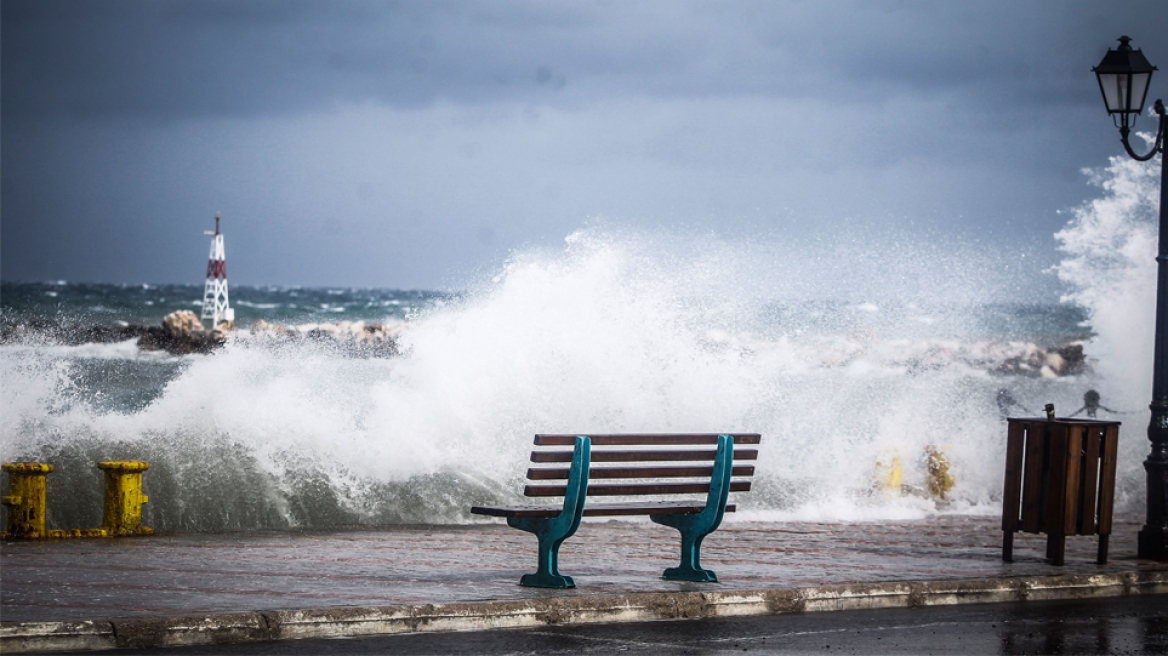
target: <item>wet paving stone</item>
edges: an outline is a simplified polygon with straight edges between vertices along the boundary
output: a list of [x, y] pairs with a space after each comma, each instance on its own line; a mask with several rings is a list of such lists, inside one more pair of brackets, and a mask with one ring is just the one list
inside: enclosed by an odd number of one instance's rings
[[1136, 536], [1143, 518], [1121, 516], [1115, 523], [1109, 564], [1095, 565], [1096, 537], [1068, 537], [1065, 566], [1055, 567], [1044, 560], [1046, 536], [1016, 534], [1013, 564], [1001, 562], [1001, 533], [997, 517], [940, 516], [918, 521], [826, 523], [750, 521], [731, 517], [703, 543], [702, 564], [718, 572], [721, 584], [701, 584], [661, 580], [661, 571], [676, 564], [678, 544], [676, 531], [645, 521], [586, 521], [561, 550], [560, 569], [576, 579], [577, 589], [554, 591], [519, 587], [519, 576], [535, 569], [535, 537], [500, 524], [457, 526], [418, 526], [295, 533], [164, 534], [145, 538], [63, 540], [46, 542], [8, 542], [0, 546], [0, 615], [5, 622], [83, 619], [102, 617], [526, 599], [620, 593], [791, 588], [840, 584], [978, 579], [1164, 570], [1165, 564], [1136, 560]]

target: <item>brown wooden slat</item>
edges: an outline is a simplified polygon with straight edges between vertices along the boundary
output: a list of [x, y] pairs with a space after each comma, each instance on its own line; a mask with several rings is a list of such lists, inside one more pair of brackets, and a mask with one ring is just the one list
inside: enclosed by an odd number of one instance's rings
[[1063, 511], [1061, 527], [1063, 535], [1073, 535], [1077, 532], [1078, 522], [1078, 511], [1080, 504], [1082, 451], [1083, 447], [1083, 430], [1076, 426], [1064, 426], [1065, 472], [1063, 495]]
[[[600, 496], [664, 495], [669, 494], [707, 493], [710, 487], [708, 483], [655, 483], [633, 484], [589, 484], [587, 493], [589, 497]], [[751, 489], [751, 481], [731, 481], [729, 492], [745, 492]]]
[[[711, 477], [713, 472], [713, 466], [695, 467], [602, 467], [590, 468], [589, 480], [624, 478], [662, 478]], [[527, 473], [528, 480], [566, 480], [569, 476], [570, 468], [530, 468]], [[732, 476], [747, 477], [754, 475], [755, 468], [751, 465], [732, 466]]]
[[1102, 449], [1102, 467], [1099, 500], [1099, 511], [1098, 534], [1103, 535], [1110, 535], [1112, 530], [1112, 520], [1116, 471], [1118, 432], [1120, 424], [1116, 423], [1108, 426], [1104, 432], [1104, 443]]
[[1031, 533], [1037, 533], [1040, 529], [1040, 511], [1044, 430], [1045, 422], [1028, 422], [1024, 424], [1025, 434], [1025, 456], [1022, 513], [1022, 530]]
[[552, 463], [571, 462], [573, 457], [573, 451], [532, 451], [530, 458], [530, 462], [541, 463]]
[[[728, 434], [732, 436], [736, 445], [759, 444], [762, 435], [755, 433], [711, 433], [707, 434], [610, 434], [588, 435], [593, 446], [650, 445], [696, 445], [717, 444], [719, 435]], [[540, 446], [574, 446], [577, 434], [536, 434], [534, 444]]]
[[[583, 516], [610, 516], [633, 515], [666, 514], [691, 514], [701, 512], [704, 508], [704, 500], [688, 502], [684, 501], [653, 503], [646, 504], [636, 502], [597, 504], [585, 507]], [[736, 512], [736, 505], [728, 503], [725, 508], [725, 512]]]
[[1045, 525], [1040, 528], [1049, 536], [1065, 535], [1066, 531], [1063, 524], [1065, 499], [1067, 442], [1065, 426], [1051, 425], [1049, 429], [1050, 433], [1048, 490], [1046, 497]]
[[556, 517], [562, 512], [562, 506], [557, 507], [529, 505], [521, 505], [519, 506], [495, 507], [487, 507], [475, 506], [470, 509], [473, 514], [503, 517], [545, 518]]
[[1100, 475], [1099, 464], [1100, 448], [1104, 431], [1101, 427], [1090, 426], [1084, 428], [1083, 462], [1080, 475], [1082, 483], [1079, 501], [1079, 510], [1078, 535], [1092, 535], [1096, 533], [1097, 525], [1097, 499], [1098, 483]]
[[[618, 484], [589, 484], [587, 491], [588, 497], [601, 496], [627, 496], [705, 493], [709, 491], [709, 482], [699, 483], [640, 483]], [[563, 497], [566, 491], [566, 485], [527, 485], [524, 490], [524, 495], [530, 497]], [[750, 481], [731, 481], [730, 492], [744, 492], [750, 490], [751, 485]]]
[[1008, 431], [1003, 504], [1002, 527], [1004, 531], [1013, 532], [1018, 531], [1022, 482], [1022, 473], [1024, 440], [1023, 423], [1016, 421], [1010, 421]]
[[[592, 450], [591, 455], [591, 462], [652, 462], [675, 461], [713, 461], [716, 452], [712, 450], [688, 451], [658, 451], [654, 450], [634, 451], [614, 451]], [[571, 462], [572, 458], [572, 452], [554, 451], [533, 451], [531, 455], [531, 462], [542, 463]], [[734, 454], [734, 460], [756, 460], [758, 452], [753, 449], [735, 449]]]
[[[704, 500], [700, 501], [672, 501], [649, 503], [638, 502], [595, 504], [586, 506], [583, 516], [606, 516], [697, 513], [704, 509]], [[562, 511], [562, 507], [527, 505], [504, 507], [472, 507], [471, 512], [475, 514], [503, 517], [536, 518], [548, 518], [558, 516]], [[731, 503], [726, 505], [725, 512], [736, 512], [736, 505]]]
[[[529, 468], [527, 471], [527, 480], [568, 480], [571, 468]], [[591, 468], [590, 470], [590, 478], [591, 476]]]

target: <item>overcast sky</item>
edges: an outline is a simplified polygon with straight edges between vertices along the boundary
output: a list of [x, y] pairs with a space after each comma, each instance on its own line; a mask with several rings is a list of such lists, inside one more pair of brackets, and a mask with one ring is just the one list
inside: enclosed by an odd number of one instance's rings
[[[2, 0], [2, 196], [0, 273], [4, 280], [58, 280], [130, 283], [201, 282], [215, 211], [222, 212], [232, 283], [454, 289], [470, 274], [497, 266], [515, 249], [560, 244], [573, 230], [598, 225], [633, 232], [708, 234], [733, 239], [831, 238], [861, 227], [865, 234], [917, 234], [944, 246], [963, 242], [1034, 255], [1035, 272], [1058, 258], [1052, 236], [1069, 218], [1060, 212], [1099, 194], [1079, 169], [1100, 166], [1122, 150], [1090, 70], [1125, 33], [1160, 68], [1168, 67], [1168, 2], [1115, 0], [659, 2], [599, 1], [386, 2]], [[1163, 71], [1154, 80], [1149, 98], [1168, 96]]]

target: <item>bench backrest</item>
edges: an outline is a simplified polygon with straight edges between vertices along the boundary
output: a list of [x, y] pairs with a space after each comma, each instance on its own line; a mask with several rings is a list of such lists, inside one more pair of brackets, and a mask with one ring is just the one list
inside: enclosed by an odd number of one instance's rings
[[[714, 491], [724, 498], [727, 492], [749, 491], [755, 467], [738, 462], [757, 460], [757, 449], [736, 447], [759, 444], [761, 436], [756, 433], [736, 434], [612, 434], [590, 435], [591, 461], [602, 465], [589, 467], [587, 496], [693, 495], [711, 492], [711, 478], [725, 478], [729, 485]], [[543, 481], [568, 481], [572, 467], [530, 467], [526, 477], [533, 482], [525, 487], [524, 494], [529, 497], [563, 497], [570, 489], [566, 484], [548, 484]], [[573, 449], [537, 449], [531, 454], [531, 462], [539, 464], [572, 463]], [[537, 434], [535, 440], [536, 447], [574, 447], [578, 435]], [[722, 471], [717, 458], [720, 435], [728, 435], [734, 440], [726, 446], [733, 458], [727, 457], [725, 464], [730, 466], [729, 477]]]

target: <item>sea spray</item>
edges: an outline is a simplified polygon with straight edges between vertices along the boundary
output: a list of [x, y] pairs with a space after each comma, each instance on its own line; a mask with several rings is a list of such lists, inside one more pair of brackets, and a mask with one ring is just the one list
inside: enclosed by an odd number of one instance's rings
[[1131, 499], [1131, 508], [1140, 508], [1143, 501], [1143, 461], [1149, 450], [1145, 429], [1149, 423], [1155, 323], [1160, 170], [1162, 155], [1147, 162], [1138, 162], [1122, 155], [1111, 158], [1108, 167], [1087, 171], [1093, 184], [1102, 188], [1104, 195], [1072, 210], [1070, 223], [1055, 235], [1067, 257], [1054, 268], [1060, 278], [1072, 286], [1064, 301], [1084, 307], [1095, 335], [1086, 346], [1088, 354], [1097, 360], [1098, 384], [1106, 405], [1124, 413], [1116, 417], [1125, 423], [1121, 431], [1118, 483], [1121, 495]]
[[[561, 249], [524, 249], [461, 295], [420, 307], [397, 332], [401, 354], [393, 358], [350, 358], [308, 342], [279, 345], [239, 337], [214, 355], [142, 360], [118, 345], [103, 346], [100, 357], [120, 368], [108, 379], [77, 373], [98, 364], [73, 348], [9, 345], [0, 348], [4, 369], [3, 458], [44, 459], [59, 465], [50, 482], [50, 524], [79, 528], [97, 521], [92, 500], [101, 486], [92, 462], [116, 457], [148, 460], [146, 523], [159, 530], [204, 530], [473, 521], [466, 511], [472, 504], [517, 501], [533, 433], [747, 431], [763, 433], [756, 489], [739, 499], [743, 517], [916, 518], [937, 509], [931, 500], [879, 490], [879, 462], [895, 456], [903, 466], [905, 484], [923, 488], [926, 447], [937, 444], [949, 457], [956, 480], [948, 510], [995, 513], [1000, 495], [1005, 427], [995, 400], [1001, 388], [1032, 409], [1048, 401], [1072, 410], [1095, 380], [1089, 369], [1043, 377], [1042, 349], [1086, 337], [1078, 310], [1049, 303], [1019, 303], [995, 255], [959, 245], [941, 252], [925, 241], [904, 236], [841, 235], [831, 242], [795, 243], [778, 238], [745, 241], [592, 228], [570, 235]], [[154, 375], [155, 385], [134, 402], [110, 403], [104, 392]], [[349, 319], [385, 320], [373, 313]]]
[[1155, 303], [1157, 232], [1159, 209], [1158, 179], [1159, 159], [1144, 163], [1117, 155], [1105, 169], [1089, 171], [1092, 183], [1104, 189], [1104, 195], [1073, 210], [1069, 225], [1055, 235], [1067, 257], [1055, 268], [1059, 277], [1073, 287], [1064, 300], [1084, 307], [1096, 336], [1090, 343], [1091, 352], [1099, 359], [1099, 370], [1111, 384], [1123, 387], [1123, 392], [1134, 396], [1150, 394]]

